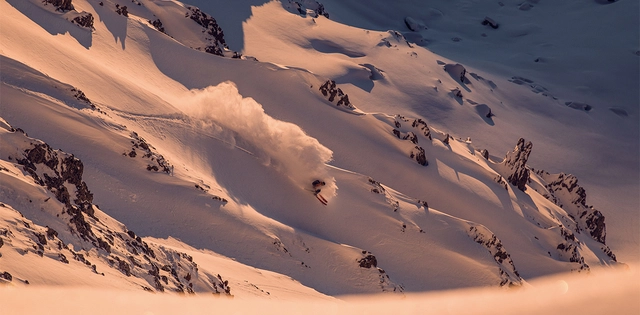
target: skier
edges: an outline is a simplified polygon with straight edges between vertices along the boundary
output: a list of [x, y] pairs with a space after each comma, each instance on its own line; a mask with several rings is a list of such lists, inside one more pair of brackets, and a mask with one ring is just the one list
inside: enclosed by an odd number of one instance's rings
[[321, 191], [322, 190], [318, 187], [325, 186], [326, 183], [324, 181], [318, 180], [316, 180], [312, 182], [312, 184], [314, 191], [314, 195], [316, 195], [320, 193]]
[[321, 194], [320, 196], [321, 189], [320, 187], [324, 186], [327, 184], [323, 181], [320, 180], [316, 180], [312, 182], [312, 184], [314, 195], [322, 204], [327, 205], [327, 201]]

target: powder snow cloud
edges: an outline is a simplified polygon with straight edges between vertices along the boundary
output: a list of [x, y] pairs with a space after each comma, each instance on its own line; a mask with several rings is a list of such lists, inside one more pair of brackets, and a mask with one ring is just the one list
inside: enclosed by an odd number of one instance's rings
[[337, 189], [334, 178], [329, 176], [325, 163], [329, 162], [332, 158], [333, 152], [308, 135], [297, 125], [276, 119], [266, 114], [262, 105], [251, 98], [246, 98], [241, 95], [233, 82], [223, 82], [216, 86], [210, 86], [203, 89], [190, 90], [184, 99], [182, 109], [189, 115], [206, 123], [212, 123], [219, 126], [226, 132], [231, 131], [235, 136], [243, 141], [252, 145], [251, 151], [257, 156], [261, 157], [269, 165], [274, 167], [287, 176], [302, 188], [309, 188], [312, 181], [316, 179], [323, 179], [328, 184], [323, 189], [323, 195], [330, 197], [335, 195]]

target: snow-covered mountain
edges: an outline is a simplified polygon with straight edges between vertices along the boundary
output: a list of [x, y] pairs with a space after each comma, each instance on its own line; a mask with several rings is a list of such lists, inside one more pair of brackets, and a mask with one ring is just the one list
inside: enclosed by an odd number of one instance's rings
[[209, 294], [282, 300], [305, 298], [332, 300], [337, 295], [391, 292], [396, 294], [475, 287], [528, 287], [532, 279], [562, 272], [595, 273], [618, 267], [634, 270], [640, 256], [640, 180], [638, 3], [633, 1], [506, 1], [491, 3], [472, 1], [284, 1], [35, 0], [1, 1], [0, 75], [0, 281], [14, 288], [29, 285], [89, 286], [98, 289]]

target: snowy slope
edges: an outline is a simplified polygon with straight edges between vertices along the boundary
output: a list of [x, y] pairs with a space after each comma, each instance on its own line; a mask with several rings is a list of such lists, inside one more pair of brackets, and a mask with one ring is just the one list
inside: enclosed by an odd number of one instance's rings
[[[626, 266], [620, 262], [637, 261], [638, 203], [637, 104], [632, 97], [609, 98], [618, 92], [610, 83], [577, 101], [575, 83], [566, 84], [509, 63], [493, 68], [486, 59], [446, 53], [448, 45], [415, 45], [417, 36], [382, 30], [399, 17], [417, 3], [385, 9], [382, 1], [371, 8], [396, 13], [366, 22], [360, 14], [374, 18], [355, 1], [350, 5], [327, 2], [325, 7], [331, 19], [293, 14], [290, 2], [271, 2], [252, 9], [247, 21], [247, 3], [226, 4], [220, 8], [237, 12], [219, 19], [220, 26], [242, 22], [241, 33], [235, 24], [225, 35], [231, 49], [227, 51], [208, 15], [196, 21], [193, 7], [172, 1], [141, 1], [129, 5], [126, 17], [117, 1], [74, 0], [75, 10], [93, 15], [93, 28], [81, 28], [39, 1], [2, 1], [0, 115], [7, 123], [2, 139], [4, 223], [14, 227], [20, 211], [40, 231], [52, 223], [67, 231], [65, 218], [42, 217], [28, 200], [45, 200], [48, 193], [29, 181], [27, 168], [16, 163], [26, 148], [10, 139], [23, 136], [9, 125], [79, 158], [85, 166], [83, 178], [103, 216], [117, 220], [108, 228], [92, 222], [95, 228], [136, 231], [150, 246], [189, 254], [207, 275], [221, 274], [242, 296], [318, 297], [341, 294], [420, 291], [483, 286], [521, 285], [535, 277], [576, 270], [597, 270], [596, 266]], [[21, 228], [22, 238], [0, 249], [0, 272], [9, 271], [35, 283], [79, 284], [55, 273], [50, 279], [17, 267], [30, 232]], [[321, 192], [330, 202], [324, 207], [309, 191], [314, 178], [328, 182]], [[450, 36], [433, 22], [419, 36]], [[638, 78], [626, 71], [609, 80], [630, 85]], [[67, 268], [61, 262], [28, 260], [39, 268]], [[204, 276], [197, 293], [224, 280]], [[216, 18], [216, 2], [194, 3]], [[625, 112], [608, 110], [603, 100], [616, 101]], [[277, 272], [261, 279], [253, 267]], [[521, 136], [534, 143], [532, 149], [517, 141]], [[563, 64], [556, 72], [568, 71], [577, 65]], [[244, 58], [231, 58], [233, 49], [241, 50]], [[563, 172], [578, 175], [580, 186], [572, 176], [551, 174]], [[111, 268], [105, 257], [97, 270]], [[109, 286], [100, 279], [86, 285]], [[638, 63], [634, 54], [621, 62]], [[611, 166], [601, 171], [592, 170], [603, 163]], [[468, 45], [465, 32], [457, 43]], [[590, 10], [614, 7], [593, 4]], [[161, 19], [164, 32], [152, 23]], [[121, 271], [113, 270], [113, 277], [123, 278]], [[118, 288], [131, 287], [124, 278]], [[636, 4], [621, 2], [629, 11]]]

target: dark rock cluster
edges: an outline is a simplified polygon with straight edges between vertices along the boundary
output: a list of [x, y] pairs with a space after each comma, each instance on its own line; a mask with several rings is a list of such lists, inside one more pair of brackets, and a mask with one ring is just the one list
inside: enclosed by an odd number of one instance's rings
[[344, 93], [341, 89], [336, 87], [336, 82], [332, 80], [328, 80], [320, 86], [319, 90], [327, 99], [330, 103], [334, 104], [339, 107], [340, 106], [344, 106], [350, 109], [354, 109], [355, 108], [351, 103], [347, 94]]
[[369, 252], [363, 251], [363, 255], [365, 255], [364, 257], [358, 260], [358, 263], [361, 268], [376, 268], [378, 263], [376, 257]]
[[510, 286], [522, 284], [522, 279], [517, 271], [509, 253], [508, 253], [499, 239], [492, 233], [483, 227], [479, 228], [476, 226], [471, 226], [467, 232], [470, 237], [477, 243], [486, 248], [493, 256], [500, 269], [500, 273], [501, 279], [500, 286], [509, 285]]
[[115, 5], [116, 9], [116, 13], [123, 16], [128, 17], [128, 10], [127, 6], [121, 6], [118, 4]]
[[10, 273], [5, 271], [5, 272], [0, 273], [0, 279], [3, 279], [9, 282], [11, 282], [13, 278], [11, 274]]
[[94, 23], [94, 18], [92, 14], [90, 13], [83, 13], [80, 15], [75, 17], [71, 22], [78, 25], [86, 28], [93, 29]]
[[515, 148], [512, 152], [508, 152], [502, 163], [507, 169], [508, 175], [505, 175], [507, 181], [522, 191], [526, 190], [525, 186], [528, 182], [530, 176], [530, 172], [526, 165], [527, 161], [532, 149], [532, 144], [530, 141], [526, 142], [524, 138], [520, 138]]
[[587, 271], [591, 268], [585, 262], [584, 257], [579, 253], [578, 248], [580, 243], [572, 232], [564, 227], [560, 226], [560, 233], [566, 242], [560, 243], [557, 245], [556, 249], [562, 258], [566, 259], [570, 262], [576, 263], [581, 266], [576, 270], [580, 271], [587, 270]]
[[187, 7], [190, 11], [186, 13], [185, 17], [189, 18], [194, 21], [199, 25], [203, 27], [203, 32], [208, 35], [207, 40], [211, 43], [206, 46], [204, 50], [209, 53], [221, 56], [224, 56], [224, 51], [229, 49], [224, 38], [224, 33], [222, 29], [214, 18], [196, 7]]
[[[396, 137], [403, 140], [407, 140], [411, 142], [415, 145], [412, 149], [409, 156], [412, 160], [413, 159], [419, 164], [423, 166], [427, 166], [428, 164], [424, 148], [418, 145], [419, 141], [418, 136], [414, 132], [410, 131], [404, 133], [399, 130], [394, 128], [392, 132]], [[421, 119], [417, 119], [411, 120], [401, 115], [396, 115], [395, 118], [394, 124], [396, 128], [401, 128], [403, 123], [407, 123], [411, 122], [410, 125], [412, 128], [416, 129], [426, 137], [431, 140], [431, 133], [429, 128], [426, 123]]]
[[415, 146], [412, 150], [410, 154], [410, 158], [415, 159], [415, 161], [419, 164], [423, 166], [427, 166], [428, 162], [426, 158], [424, 149], [423, 148], [419, 146]]
[[323, 16], [328, 19], [329, 18], [329, 14], [326, 10], [323, 4], [317, 1], [311, 0], [303, 0], [297, 1], [287, 0], [286, 4], [283, 1], [283, 6], [291, 12], [296, 13], [304, 17], [308, 15], [314, 18], [321, 16]]
[[132, 146], [131, 151], [127, 153], [123, 153], [123, 155], [128, 156], [134, 158], [138, 156], [137, 150], [141, 150], [143, 159], [149, 159], [153, 164], [148, 164], [146, 168], [147, 170], [156, 172], [161, 171], [167, 174], [172, 174], [173, 170], [173, 166], [160, 154], [156, 152], [154, 147], [148, 143], [147, 143], [145, 139], [139, 136], [136, 132], [131, 132], [131, 142]]
[[[75, 231], [83, 240], [91, 242], [96, 246], [99, 246], [98, 239], [93, 232], [90, 225], [87, 221], [85, 215], [95, 219], [93, 205], [92, 207], [93, 195], [88, 189], [86, 183], [82, 180], [83, 168], [83, 163], [72, 155], [67, 155], [59, 151], [54, 150], [45, 143], [34, 143], [31, 147], [24, 150], [24, 156], [16, 161], [22, 166], [24, 170], [29, 173], [36, 183], [45, 187], [52, 192], [58, 201], [65, 205], [65, 209], [63, 211], [71, 216], [70, 221]], [[44, 168], [49, 172], [42, 172], [42, 178], [38, 173], [38, 167]], [[75, 196], [67, 189], [68, 185], [75, 188]]]
[[[198, 288], [215, 293], [231, 294], [229, 284], [218, 275], [218, 278], [198, 276], [198, 266], [191, 256], [159, 245], [149, 244], [126, 227], [107, 225], [99, 220], [93, 203], [93, 196], [83, 179], [83, 163], [74, 156], [52, 148], [43, 142], [25, 137], [25, 148], [17, 148], [24, 153], [16, 160], [37, 184], [44, 187], [55, 196], [56, 201], [49, 201], [48, 197], [45, 202], [60, 202], [61, 213], [49, 213], [51, 222], [65, 226], [65, 230], [39, 226], [29, 221], [18, 213], [23, 219], [19, 222], [13, 222], [10, 230], [0, 226], [1, 246], [5, 244], [3, 239], [15, 237], [11, 232], [26, 236], [30, 241], [29, 247], [17, 250], [32, 251], [42, 258], [47, 257], [65, 264], [70, 264], [70, 257], [98, 274], [97, 265], [92, 262], [98, 260], [130, 277], [143, 279], [158, 291], [171, 290], [177, 292], [195, 293], [194, 285], [197, 281]], [[142, 147], [144, 142], [139, 142], [137, 147]], [[64, 243], [74, 243], [73, 248]], [[15, 211], [0, 204], [5, 209]]]
[[430, 130], [426, 123], [426, 122], [421, 119], [416, 119], [412, 122], [411, 126], [420, 130], [423, 134], [423, 135], [431, 140], [432, 138]]
[[[604, 215], [596, 209], [586, 204], [586, 190], [578, 184], [578, 180], [574, 175], [562, 173], [557, 174], [553, 174], [541, 170], [535, 172], [548, 183], [544, 186], [549, 192], [542, 195], [557, 205], [566, 210], [569, 215], [576, 221], [576, 229], [578, 232], [585, 231], [594, 239], [602, 244], [606, 244], [606, 228]], [[608, 255], [615, 260], [615, 255]]]
[[166, 34], [165, 30], [162, 23], [160, 19], [157, 19], [153, 21], [149, 20], [148, 21], [151, 25], [159, 31]]
[[64, 12], [74, 10], [74, 7], [72, 3], [72, 0], [43, 0], [43, 3], [48, 4], [52, 4], [56, 9], [58, 11]]

